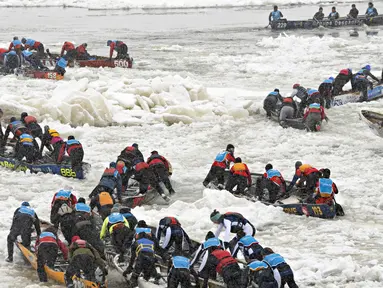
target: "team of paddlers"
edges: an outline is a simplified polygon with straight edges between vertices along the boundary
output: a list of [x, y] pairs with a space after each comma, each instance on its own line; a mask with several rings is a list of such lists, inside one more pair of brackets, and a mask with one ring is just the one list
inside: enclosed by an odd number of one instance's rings
[[[0, 61], [3, 65], [2, 70], [3, 73], [14, 73], [14, 70], [19, 68], [22, 66], [28, 66], [36, 70], [46, 71], [50, 69], [44, 66], [41, 60], [47, 57], [53, 57], [48, 48], [45, 52], [43, 43], [32, 39], [23, 38], [20, 40], [16, 35], [10, 44], [8, 48], [0, 48]], [[61, 53], [54, 56], [57, 57], [56, 65], [53, 71], [63, 75], [65, 74], [68, 62], [76, 60], [94, 60], [98, 57], [89, 54], [87, 50], [87, 43], [83, 43], [77, 47], [72, 43], [67, 41], [62, 45]], [[108, 40], [106, 44], [109, 48], [109, 57], [105, 59], [113, 60], [112, 59], [114, 51], [118, 53], [115, 59], [130, 59], [127, 46], [123, 41], [117, 40]]]
[[[352, 88], [350, 94], [357, 91], [361, 93], [360, 101], [364, 101], [368, 100], [368, 90], [373, 88], [373, 83], [367, 78], [370, 78], [380, 84], [383, 80], [383, 70], [382, 73], [382, 80], [379, 79], [371, 73], [371, 65], [366, 65], [360, 69], [357, 73], [353, 74], [351, 68], [342, 69], [336, 77], [330, 77], [322, 82], [317, 89], [309, 88], [305, 88], [300, 84], [293, 84], [293, 91], [290, 96], [283, 97], [278, 88], [268, 94], [264, 101], [264, 108], [268, 117], [272, 117], [272, 113], [276, 113], [281, 126], [286, 128], [289, 127], [289, 119], [301, 119], [305, 124], [307, 130], [312, 131], [319, 131], [323, 120], [329, 120], [325, 113], [325, 108], [328, 109], [332, 106], [332, 102], [335, 96], [344, 93], [343, 88], [350, 81]], [[294, 99], [299, 99], [298, 105]]]

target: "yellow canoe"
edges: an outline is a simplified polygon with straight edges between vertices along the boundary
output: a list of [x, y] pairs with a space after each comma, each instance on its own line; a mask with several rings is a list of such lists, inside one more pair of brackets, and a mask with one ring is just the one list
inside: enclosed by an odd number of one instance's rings
[[[23, 255], [29, 262], [31, 265], [33, 269], [37, 270], [37, 258], [35, 254], [26, 248], [20, 243], [16, 242], [17, 247], [19, 248]], [[64, 273], [66, 272], [62, 271], [57, 271], [45, 266], [45, 270], [47, 274], [48, 278], [56, 281], [62, 284], [65, 284]], [[82, 279], [75, 276], [74, 275], [73, 280], [75, 287], [92, 288], [100, 288], [101, 286], [96, 283], [83, 279]], [[105, 281], [105, 284], [101, 287], [106, 288], [107, 288], [107, 281]], [[80, 286], [75, 284], [79, 282]]]

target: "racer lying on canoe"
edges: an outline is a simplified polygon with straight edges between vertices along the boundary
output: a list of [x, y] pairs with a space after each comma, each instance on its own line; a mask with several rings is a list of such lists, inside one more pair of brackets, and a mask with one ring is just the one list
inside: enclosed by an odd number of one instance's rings
[[84, 43], [80, 45], [76, 48], [76, 60], [90, 60], [92, 58], [90, 54], [87, 51], [87, 43]]
[[21, 59], [21, 63], [22, 65], [31, 67], [32, 69], [45, 71], [49, 69], [43, 65], [37, 55], [33, 54], [31, 51], [25, 50], [20, 54], [22, 55]]
[[[266, 171], [262, 177], [258, 177], [256, 184], [256, 195], [260, 201], [266, 201], [270, 203], [274, 203], [277, 200], [286, 195], [286, 184], [284, 179], [281, 173], [277, 169], [273, 169], [273, 165], [269, 163], [265, 167]], [[264, 193], [264, 189], [268, 190], [269, 199], [265, 199]]]
[[334, 195], [338, 193], [338, 189], [336, 185], [332, 179], [330, 179], [330, 175], [331, 173], [330, 169], [326, 168], [327, 169], [321, 169], [320, 172], [322, 173], [322, 177], [317, 181], [315, 190], [314, 194], [310, 195], [306, 202], [309, 203], [324, 204], [333, 205], [334, 199]]
[[127, 46], [124, 42], [117, 40], [108, 40], [106, 45], [110, 47], [109, 59], [112, 60], [114, 50], [115, 51], [117, 52], [116, 60], [123, 59], [129, 59], [128, 51], [128, 47]]

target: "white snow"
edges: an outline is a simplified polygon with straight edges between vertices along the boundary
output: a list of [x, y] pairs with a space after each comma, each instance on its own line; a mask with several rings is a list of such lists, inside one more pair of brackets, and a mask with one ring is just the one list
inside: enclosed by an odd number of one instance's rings
[[[249, 114], [247, 106], [243, 107], [242, 102], [237, 103], [235, 108], [225, 109], [226, 104], [217, 97], [211, 97], [204, 86], [189, 78], [183, 78], [177, 75], [151, 79], [132, 79], [121, 70], [101, 69], [97, 70], [82, 68], [74, 70], [68, 69], [66, 80], [55, 82], [18, 78], [14, 76], [8, 76], [0, 78], [0, 85], [6, 83], [0, 90], [2, 94], [0, 105], [6, 114], [19, 113], [26, 111], [34, 114], [41, 120], [58, 120], [63, 123], [69, 123], [73, 126], [88, 124], [92, 126], [107, 126], [112, 124], [133, 125], [163, 122], [170, 124], [181, 122], [187, 124], [197, 121], [204, 121], [206, 117], [215, 116], [227, 116], [232, 119], [241, 118], [246, 118]], [[27, 96], [23, 93], [17, 94], [13, 92], [13, 88], [22, 82], [31, 87], [41, 84], [44, 88], [40, 87], [43, 93], [32, 93]]]

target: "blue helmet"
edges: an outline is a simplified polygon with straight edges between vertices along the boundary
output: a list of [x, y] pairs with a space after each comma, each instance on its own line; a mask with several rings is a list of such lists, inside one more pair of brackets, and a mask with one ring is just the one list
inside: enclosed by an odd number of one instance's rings
[[334, 77], [329, 77], [328, 79], [333, 81], [334, 79]]
[[110, 46], [112, 42], [113, 41], [109, 40], [107, 42], [107, 46]]
[[347, 69], [351, 72], [349, 73], [352, 73], [352, 69], [350, 68]]
[[25, 202], [22, 202], [21, 206], [30, 206], [29, 202], [23, 201]]
[[370, 65], [367, 65], [361, 69], [365, 69], [369, 71], [371, 70], [371, 66]]
[[112, 168], [116, 168], [116, 162], [110, 162], [109, 167]]

